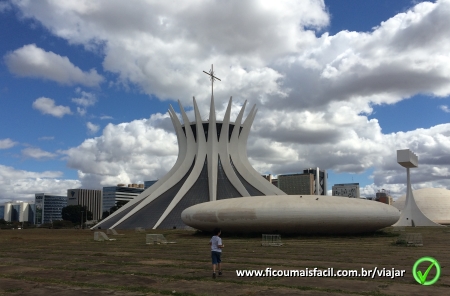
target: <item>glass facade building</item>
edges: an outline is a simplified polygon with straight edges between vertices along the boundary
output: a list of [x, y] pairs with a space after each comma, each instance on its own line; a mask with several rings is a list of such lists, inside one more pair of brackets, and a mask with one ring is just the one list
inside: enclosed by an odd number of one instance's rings
[[67, 196], [61, 196], [51, 195], [43, 193], [39, 193], [35, 195], [35, 224], [51, 223], [53, 221], [62, 220], [62, 208], [67, 206]]
[[4, 216], [5, 211], [5, 207], [4, 205], [0, 205], [0, 219], [5, 219]]
[[35, 224], [35, 204], [30, 203], [28, 206], [28, 220], [26, 220], [32, 224]]
[[148, 188], [158, 181], [159, 180], [153, 180], [151, 181], [144, 181], [144, 189], [147, 189]]
[[102, 195], [103, 199], [102, 204], [102, 212], [108, 211], [115, 206], [117, 202], [121, 201], [126, 203], [131, 200], [137, 196], [145, 190], [144, 188], [129, 187], [119, 186], [114, 186], [110, 187], [103, 187], [103, 191]]

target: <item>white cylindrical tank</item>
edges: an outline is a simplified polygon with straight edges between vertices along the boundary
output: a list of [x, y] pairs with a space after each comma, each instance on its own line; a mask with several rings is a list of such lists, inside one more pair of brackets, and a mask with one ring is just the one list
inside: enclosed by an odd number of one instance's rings
[[394, 224], [400, 218], [400, 211], [392, 206], [372, 201], [335, 196], [297, 195], [287, 196], [257, 196], [227, 199], [203, 203], [192, 206], [183, 211], [181, 217], [184, 223], [194, 228], [206, 231], [210, 231], [216, 227], [220, 227], [224, 232], [245, 233], [253, 232], [274, 233], [321, 233], [326, 234], [371, 232]]

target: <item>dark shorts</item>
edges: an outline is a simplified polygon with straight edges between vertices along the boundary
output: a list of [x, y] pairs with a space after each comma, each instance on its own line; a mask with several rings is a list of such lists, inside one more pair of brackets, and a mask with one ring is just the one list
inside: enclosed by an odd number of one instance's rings
[[216, 264], [221, 263], [221, 252], [213, 251], [211, 251], [212, 263], [212, 264]]

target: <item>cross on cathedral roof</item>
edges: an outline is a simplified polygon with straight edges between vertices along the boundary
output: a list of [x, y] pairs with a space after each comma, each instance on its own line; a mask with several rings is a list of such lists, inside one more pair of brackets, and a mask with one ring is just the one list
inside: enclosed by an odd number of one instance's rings
[[212, 91], [212, 97], [213, 95], [213, 84], [215, 79], [219, 80], [220, 81], [222, 80], [215, 76], [214, 75], [213, 66], [212, 64], [210, 71], [208, 72], [204, 71], [202, 71], [206, 74], [210, 76]]

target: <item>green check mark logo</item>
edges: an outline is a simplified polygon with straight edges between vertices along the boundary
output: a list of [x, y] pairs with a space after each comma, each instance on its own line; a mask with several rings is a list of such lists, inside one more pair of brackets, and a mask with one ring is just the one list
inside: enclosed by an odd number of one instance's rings
[[422, 275], [422, 272], [420, 270], [416, 272], [420, 280], [420, 283], [423, 285], [424, 284], [429, 272], [434, 265], [434, 261], [428, 268], [425, 273], [425, 274]]
[[[423, 257], [418, 260], [414, 264], [412, 272], [415, 279], [419, 284], [424, 285], [431, 285], [433, 284], [439, 279], [441, 270], [440, 266], [437, 260], [431, 257]], [[427, 278], [429, 273], [432, 269], [434, 266], [436, 269], [436, 274], [433, 279], [427, 281]], [[429, 263], [428, 267], [424, 273], [418, 269], [419, 265], [423, 262]]]

